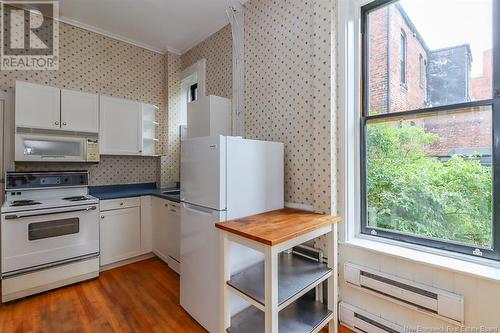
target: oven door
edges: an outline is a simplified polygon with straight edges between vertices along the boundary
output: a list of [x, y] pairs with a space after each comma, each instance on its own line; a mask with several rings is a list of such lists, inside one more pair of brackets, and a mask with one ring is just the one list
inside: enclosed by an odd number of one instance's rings
[[17, 133], [15, 141], [15, 161], [22, 161], [69, 162], [81, 162], [86, 161], [87, 154], [86, 150], [87, 138], [62, 136], [58, 135], [35, 135], [31, 134]]
[[97, 204], [50, 209], [44, 209], [13, 213], [2, 214], [1, 223], [2, 275], [10, 275], [22, 271], [41, 268], [45, 265], [66, 261], [93, 254], [99, 254], [99, 217]]

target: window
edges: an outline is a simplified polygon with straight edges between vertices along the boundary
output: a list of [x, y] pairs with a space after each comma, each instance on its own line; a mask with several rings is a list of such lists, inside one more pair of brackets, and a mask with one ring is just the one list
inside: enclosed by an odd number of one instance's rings
[[179, 117], [180, 125], [187, 125], [187, 113], [188, 103], [197, 99], [202, 96], [205, 96], [206, 86], [205, 82], [206, 72], [206, 59], [201, 59], [181, 72], [180, 77], [181, 80], [180, 85], [180, 94]]
[[[434, 0], [431, 9], [421, 5], [421, 0], [383, 1], [379, 0], [362, 7], [362, 30], [363, 52], [362, 57], [363, 107], [361, 119], [361, 232], [365, 234], [467, 254], [500, 260], [500, 97], [493, 98], [493, 91], [500, 91], [500, 68], [494, 68], [500, 61], [500, 26], [492, 24], [500, 18], [500, 2], [491, 0], [463, 0], [450, 8], [447, 0]], [[398, 82], [406, 86], [421, 86], [410, 94], [393, 87]], [[395, 28], [402, 32], [395, 36], [391, 33]]]
[[426, 62], [422, 54], [420, 54], [419, 57], [419, 83], [421, 88], [424, 89], [425, 89], [426, 79], [425, 81], [426, 75]]
[[190, 85], [189, 92], [188, 102], [190, 102], [194, 101], [198, 99], [198, 87], [197, 83]]
[[403, 86], [407, 84], [407, 37], [404, 31], [401, 31], [400, 46], [400, 82]]

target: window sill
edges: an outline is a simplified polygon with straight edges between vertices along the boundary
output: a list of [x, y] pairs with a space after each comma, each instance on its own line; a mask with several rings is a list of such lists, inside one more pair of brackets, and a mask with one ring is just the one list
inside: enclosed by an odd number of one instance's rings
[[456, 273], [467, 275], [500, 283], [500, 262], [479, 258], [472, 257], [465, 255], [452, 253], [445, 251], [431, 249], [417, 245], [407, 246], [403, 246], [397, 242], [391, 241], [382, 241], [373, 237], [364, 235], [361, 235], [350, 240], [339, 243], [348, 247], [361, 248], [376, 253], [386, 255], [400, 259], [412, 261], [416, 263], [450, 271]]

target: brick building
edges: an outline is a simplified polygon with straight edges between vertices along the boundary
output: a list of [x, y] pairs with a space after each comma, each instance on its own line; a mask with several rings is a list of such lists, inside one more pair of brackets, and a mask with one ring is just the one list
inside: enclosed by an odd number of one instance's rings
[[488, 99], [492, 98], [492, 91], [493, 81], [492, 83], [493, 73], [492, 49], [484, 51], [483, 56], [482, 62], [483, 66], [483, 71], [481, 76], [472, 79], [472, 95], [474, 100], [479, 100]]
[[472, 56], [469, 44], [454, 46], [436, 50], [429, 49], [424, 40], [401, 5], [396, 3], [374, 12], [370, 15], [369, 26], [370, 108], [372, 113], [388, 113], [412, 110], [427, 107], [471, 101], [471, 72]]
[[[381, 114], [413, 110], [428, 107], [460, 103], [484, 98], [491, 93], [492, 67], [491, 62], [491, 51], [485, 53], [483, 77], [471, 79], [472, 52], [468, 44], [460, 45], [434, 50], [430, 49], [402, 6], [397, 3], [385, 7], [371, 13], [368, 21], [369, 45], [369, 77], [370, 87], [369, 96], [370, 114]], [[446, 159], [453, 154], [482, 154], [487, 159], [491, 159], [491, 129], [483, 125], [488, 122], [483, 113], [458, 113], [454, 115], [425, 119], [416, 121], [416, 125], [423, 128], [427, 131], [439, 135], [439, 141], [432, 146], [428, 154]]]
[[426, 103], [426, 69], [428, 61], [428, 49], [423, 39], [400, 5], [396, 4], [387, 6], [372, 13], [369, 22], [369, 59], [370, 100], [370, 112], [378, 114], [410, 110], [424, 107]]

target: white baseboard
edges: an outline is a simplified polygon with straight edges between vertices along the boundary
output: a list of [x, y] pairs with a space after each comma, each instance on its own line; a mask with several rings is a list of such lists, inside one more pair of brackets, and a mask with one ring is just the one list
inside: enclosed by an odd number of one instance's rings
[[113, 263], [106, 265], [100, 267], [100, 272], [103, 272], [112, 269], [130, 264], [148, 259], [155, 257], [155, 254], [151, 252], [146, 254], [131, 258], [123, 260]]

